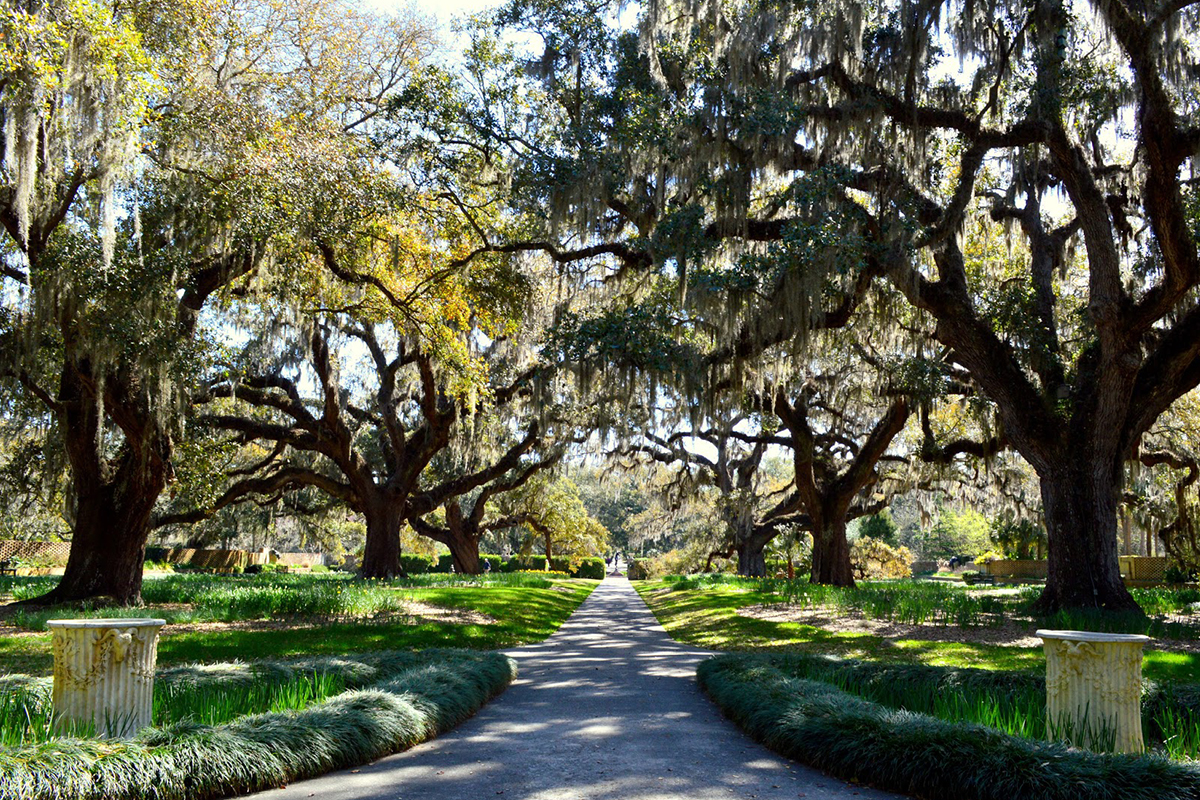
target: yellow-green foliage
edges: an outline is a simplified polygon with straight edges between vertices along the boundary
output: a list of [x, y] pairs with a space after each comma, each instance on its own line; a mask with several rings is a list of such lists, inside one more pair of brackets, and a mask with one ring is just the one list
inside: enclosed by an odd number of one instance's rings
[[851, 560], [856, 579], [887, 579], [911, 577], [912, 554], [907, 548], [900, 546], [893, 547], [878, 539], [865, 537], [855, 541], [851, 548]]

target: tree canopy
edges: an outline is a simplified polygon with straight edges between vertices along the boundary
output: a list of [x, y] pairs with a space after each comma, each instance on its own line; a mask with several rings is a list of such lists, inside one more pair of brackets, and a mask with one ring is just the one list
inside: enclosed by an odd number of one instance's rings
[[[4, 182], [0, 189], [0, 497], [64, 510], [73, 546], [66, 576], [49, 600], [105, 596], [136, 603], [145, 543], [153, 527], [213, 519], [244, 503], [286, 503], [294, 513], [359, 515], [366, 523], [364, 574], [397, 573], [401, 531], [410, 529], [449, 548], [461, 569], [477, 569], [479, 541], [502, 530], [523, 530], [521, 546], [577, 553], [605, 546], [585, 501], [599, 508], [602, 492], [585, 480], [582, 496], [559, 474], [564, 459], [602, 454], [670, 466], [659, 478], [716, 514], [691, 537], [712, 552], [737, 552], [748, 575], [764, 572], [763, 549], [780, 532], [811, 532], [813, 581], [852, 583], [847, 522], [882, 511], [898, 492], [957, 486], [983, 509], [1007, 508], [989, 535], [1017, 554], [1048, 550], [1048, 578], [1039, 608], [1134, 609], [1117, 565], [1117, 512], [1155, 522], [1172, 556], [1196, 560], [1194, 408], [1188, 394], [1200, 384], [1199, 5], [1185, 2], [842, 1], [821, 5], [762, 0], [647, 0], [643, 3], [515, 0], [465, 27], [466, 51], [450, 59], [433, 23], [413, 9], [382, 16], [346, 1], [29, 0], [0, 11], [0, 113]], [[983, 544], [986, 527], [944, 515], [928, 548], [942, 555]], [[649, 506], [626, 497], [608, 509], [615, 525]], [[20, 453], [41, 448], [40, 480], [20, 474]], [[789, 477], [763, 479], [760, 467], [785, 453]]]

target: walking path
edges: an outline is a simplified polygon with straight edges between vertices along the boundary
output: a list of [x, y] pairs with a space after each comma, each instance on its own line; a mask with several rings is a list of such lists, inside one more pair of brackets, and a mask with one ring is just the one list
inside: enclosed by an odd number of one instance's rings
[[357, 769], [335, 773], [256, 795], [263, 800], [288, 800], [313, 797], [328, 800], [730, 800], [738, 799], [881, 800], [897, 796], [845, 783], [779, 757], [747, 738], [702, 695], [694, 680], [695, 666], [709, 654], [672, 641], [625, 578], [607, 578], [556, 633], [542, 643], [512, 650], [521, 670], [519, 680], [471, 719], [442, 737]]

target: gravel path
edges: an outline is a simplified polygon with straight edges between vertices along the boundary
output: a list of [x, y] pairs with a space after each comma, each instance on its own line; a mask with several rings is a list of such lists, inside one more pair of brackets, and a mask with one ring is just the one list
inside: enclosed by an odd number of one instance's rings
[[476, 716], [444, 736], [372, 764], [255, 795], [266, 800], [316, 797], [325, 800], [623, 800], [843, 799], [880, 800], [897, 796], [841, 782], [781, 758], [743, 736], [701, 693], [694, 682], [695, 665], [708, 654], [672, 641], [623, 577], [606, 579], [558, 632], [544, 642], [511, 651], [520, 666], [520, 679]]

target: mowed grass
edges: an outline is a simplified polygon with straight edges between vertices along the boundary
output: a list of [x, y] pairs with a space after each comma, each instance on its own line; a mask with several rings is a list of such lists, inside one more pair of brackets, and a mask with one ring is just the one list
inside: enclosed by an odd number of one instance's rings
[[[1042, 649], [1013, 647], [967, 642], [948, 642], [913, 639], [891, 639], [864, 633], [841, 633], [799, 623], [755, 619], [739, 615], [738, 609], [758, 604], [779, 603], [776, 593], [748, 590], [741, 586], [723, 586], [671, 591], [671, 582], [636, 582], [635, 587], [665, 629], [678, 641], [706, 649], [732, 651], [790, 651], [885, 662], [1044, 673], [1045, 661]], [[1142, 672], [1149, 679], [1189, 683], [1200, 682], [1200, 655], [1147, 649]]]
[[[488, 624], [424, 619], [388, 614], [375, 618], [354, 619], [290, 613], [278, 614], [280, 608], [305, 608], [303, 597], [291, 602], [281, 598], [282, 606], [265, 606], [258, 616], [237, 615], [237, 620], [281, 620], [279, 627], [207, 624], [200, 630], [172, 633], [169, 624], [158, 644], [158, 664], [169, 665], [189, 662], [258, 659], [305, 655], [333, 655], [381, 650], [439, 648], [498, 649], [543, 640], [557, 629], [597, 585], [597, 581], [578, 579], [556, 580], [481, 580], [436, 586], [412, 584], [395, 587], [404, 600], [448, 609], [479, 612], [495, 620]], [[48, 632], [0, 636], [0, 673], [49, 674], [53, 664]], [[290, 576], [287, 591], [302, 594], [310, 589], [324, 599], [330, 592], [331, 580], [339, 580], [346, 592], [380, 593], [388, 586], [317, 576]], [[98, 611], [86, 616], [160, 616], [170, 619], [174, 612], [159, 613], [153, 604], [137, 609]], [[242, 587], [256, 587], [255, 579], [201, 576], [207, 585]], [[43, 619], [78, 615], [74, 612], [59, 610], [38, 615]], [[157, 590], [150, 595], [165, 602], [179, 601]], [[189, 616], [175, 615], [176, 620], [189, 621]], [[278, 587], [277, 579], [262, 584]]]

